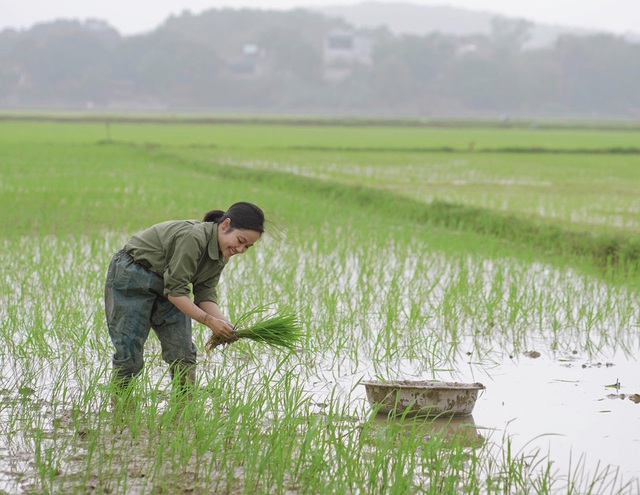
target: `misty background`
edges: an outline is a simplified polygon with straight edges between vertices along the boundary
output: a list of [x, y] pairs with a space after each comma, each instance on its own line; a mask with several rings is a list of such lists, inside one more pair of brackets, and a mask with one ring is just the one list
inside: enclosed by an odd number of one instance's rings
[[186, 11], [170, 18], [147, 34], [124, 36], [102, 19], [60, 20], [37, 24], [25, 30], [5, 29], [0, 32], [0, 109], [60, 109], [210, 111], [436, 116], [534, 116], [596, 118], [640, 118], [640, 38], [538, 24], [523, 20], [449, 7], [435, 7], [406, 4], [363, 4], [352, 6], [289, 10], [211, 9], [196, 15]]

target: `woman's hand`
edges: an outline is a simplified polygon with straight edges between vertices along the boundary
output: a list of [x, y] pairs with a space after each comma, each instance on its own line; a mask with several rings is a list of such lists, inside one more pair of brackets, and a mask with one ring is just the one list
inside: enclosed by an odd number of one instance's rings
[[212, 330], [213, 333], [217, 336], [226, 339], [232, 338], [234, 333], [234, 329], [232, 325], [228, 322], [222, 319], [216, 318], [208, 314], [207, 315], [203, 323]]
[[168, 295], [168, 300], [175, 305], [178, 309], [191, 318], [209, 327], [216, 336], [226, 339], [232, 338], [234, 333], [234, 328], [224, 317], [216, 303], [209, 301], [202, 302], [199, 306], [194, 304], [188, 296], [176, 296]]

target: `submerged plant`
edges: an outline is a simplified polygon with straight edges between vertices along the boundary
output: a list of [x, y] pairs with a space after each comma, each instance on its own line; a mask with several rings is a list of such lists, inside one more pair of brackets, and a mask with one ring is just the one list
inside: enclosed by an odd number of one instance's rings
[[[264, 315], [270, 306], [259, 306], [240, 316], [236, 321], [234, 335], [228, 339], [212, 334], [205, 346], [205, 350], [209, 353], [218, 346], [230, 344], [244, 338], [269, 345], [273, 347], [293, 350], [298, 342], [304, 335], [296, 314], [288, 312], [278, 314]], [[249, 325], [249, 320], [257, 315], [257, 320]]]

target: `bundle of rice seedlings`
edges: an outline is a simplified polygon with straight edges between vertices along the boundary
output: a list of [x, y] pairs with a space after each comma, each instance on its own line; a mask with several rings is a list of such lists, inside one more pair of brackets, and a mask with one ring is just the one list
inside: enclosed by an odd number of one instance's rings
[[[272, 315], [263, 315], [270, 306], [260, 306], [251, 310], [239, 317], [234, 327], [236, 333], [228, 340], [212, 333], [204, 348], [209, 353], [220, 345], [227, 345], [243, 338], [250, 339], [273, 347], [294, 350], [298, 342], [304, 335], [297, 317], [294, 313], [289, 312]], [[256, 320], [250, 325], [248, 320], [257, 316]]]

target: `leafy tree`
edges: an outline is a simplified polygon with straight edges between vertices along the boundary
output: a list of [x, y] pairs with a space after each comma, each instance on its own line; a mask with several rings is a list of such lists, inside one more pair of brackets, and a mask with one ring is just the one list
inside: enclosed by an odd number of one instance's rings
[[183, 104], [197, 102], [198, 97], [206, 96], [214, 87], [222, 65], [221, 61], [213, 50], [191, 42], [175, 33], [159, 33], [155, 32], [148, 35], [132, 37], [126, 40], [119, 46], [114, 55], [114, 74], [119, 81], [131, 84], [133, 93], [138, 96], [147, 95], [170, 102]]
[[[101, 42], [89, 32], [72, 31], [56, 33], [41, 40], [30, 38], [20, 40], [13, 47], [11, 58], [20, 75], [24, 87], [23, 92], [38, 100], [47, 99], [54, 101], [60, 100], [82, 102], [88, 99], [103, 99], [107, 89], [110, 71], [110, 54]], [[87, 73], [100, 74], [100, 77], [86, 77]]]
[[559, 76], [557, 98], [573, 111], [585, 110], [606, 113], [618, 113], [640, 108], [640, 97], [637, 86], [640, 82], [640, 45], [629, 43], [618, 37], [607, 35], [597, 35], [588, 37], [564, 36], [558, 40], [554, 54], [561, 69]]
[[288, 73], [303, 81], [310, 82], [320, 82], [322, 77], [322, 63], [321, 46], [311, 44], [297, 29], [289, 27], [272, 28], [264, 32], [258, 39], [258, 47], [263, 47], [266, 52], [270, 67], [277, 73]]

